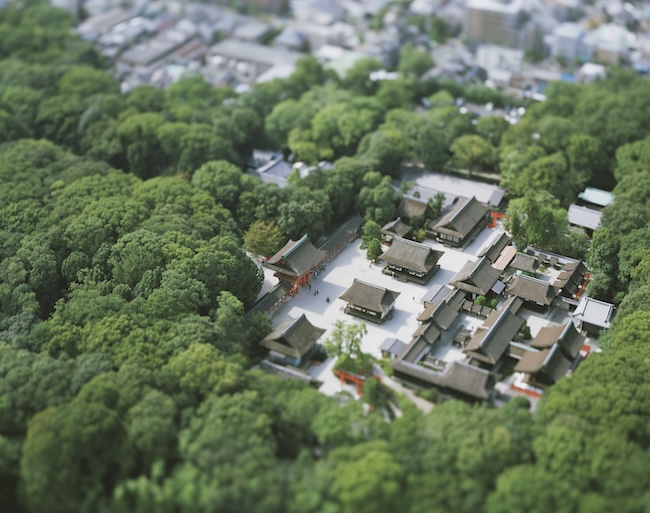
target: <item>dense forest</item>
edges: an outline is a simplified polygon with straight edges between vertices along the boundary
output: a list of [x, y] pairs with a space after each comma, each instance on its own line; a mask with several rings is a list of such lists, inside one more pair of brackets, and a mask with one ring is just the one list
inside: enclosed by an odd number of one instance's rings
[[[487, 88], [419, 78], [432, 64], [429, 56], [406, 44], [400, 54], [398, 80], [371, 82], [367, 74], [383, 65], [371, 59], [358, 62], [342, 80], [307, 56], [291, 78], [260, 84], [244, 95], [206, 85], [200, 77], [187, 77], [163, 91], [143, 86], [123, 95], [99, 54], [74, 35], [75, 20], [64, 12], [32, 0], [0, 9], [0, 504], [6, 512], [137, 512], [454, 513], [647, 513], [650, 502], [650, 94], [647, 81], [626, 70], [610, 70], [608, 78], [590, 85], [550, 84], [545, 102], [530, 106], [520, 123], [511, 126], [500, 117], [461, 115], [453, 99], [504, 106], [508, 99]], [[328, 398], [302, 383], [280, 380], [254, 369], [257, 342], [271, 328], [268, 317], [243, 317], [261, 288], [261, 272], [242, 247], [261, 255], [306, 232], [315, 240], [356, 211], [379, 225], [393, 218], [399, 197], [390, 184], [404, 161], [422, 162], [426, 168], [499, 172], [510, 197], [509, 225], [516, 242], [586, 257], [594, 272], [589, 294], [620, 305], [613, 328], [602, 337], [604, 352], [590, 356], [575, 373], [547, 391], [534, 415], [523, 398], [497, 410], [450, 400], [424, 415], [407, 401], [399, 402], [404, 415], [391, 422], [347, 396]], [[309, 163], [330, 159], [333, 169], [293, 178], [282, 190], [243, 172], [253, 148], [274, 148]], [[583, 233], [568, 229], [565, 209], [585, 183], [613, 189], [615, 198], [591, 244]]]

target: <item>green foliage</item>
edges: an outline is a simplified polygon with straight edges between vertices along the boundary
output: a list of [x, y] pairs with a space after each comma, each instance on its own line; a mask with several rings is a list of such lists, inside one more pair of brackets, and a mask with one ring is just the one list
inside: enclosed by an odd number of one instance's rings
[[368, 259], [374, 262], [377, 262], [379, 258], [383, 253], [379, 239], [373, 239], [368, 243], [367, 254]]
[[[229, 88], [215, 88], [195, 74], [163, 90], [142, 86], [123, 96], [91, 45], [75, 37], [73, 16], [37, 0], [30, 0], [0, 9], [0, 375], [0, 502], [6, 511], [253, 511], [263, 513], [379, 512], [643, 511], [650, 499], [648, 378], [650, 253], [648, 234], [650, 96], [646, 81], [631, 72], [609, 69], [607, 79], [588, 85], [551, 83], [545, 101], [530, 107], [519, 123], [511, 126], [499, 118], [461, 115], [453, 99], [504, 106], [512, 100], [487, 87], [418, 79], [433, 64], [429, 55], [408, 42], [401, 46], [398, 81], [370, 81], [369, 74], [385, 65], [372, 59], [360, 60], [340, 79], [310, 56], [299, 61], [294, 76], [257, 85], [241, 96]], [[241, 246], [266, 255], [307, 232], [314, 242], [357, 209], [366, 219], [363, 240], [376, 259], [382, 225], [393, 219], [400, 194], [392, 186], [405, 159], [441, 171], [449, 161], [472, 170], [500, 170], [510, 198], [509, 227], [519, 248], [529, 243], [578, 258], [588, 254], [593, 276], [587, 293], [620, 304], [613, 326], [601, 340], [605, 352], [589, 356], [570, 377], [547, 390], [533, 415], [528, 402], [515, 399], [499, 410], [448, 401], [425, 416], [406, 400], [399, 401], [403, 416], [386, 423], [384, 388], [370, 377], [365, 398], [377, 406], [373, 415], [344, 393], [332, 399], [297, 381], [284, 381], [251, 369], [256, 343], [272, 329], [268, 315], [244, 316], [260, 290], [263, 275]], [[310, 163], [333, 159], [333, 167], [281, 188], [241, 172], [253, 149], [269, 146]], [[590, 247], [585, 233], [567, 228], [564, 208], [586, 184], [615, 190]], [[361, 351], [364, 326], [336, 324], [328, 343], [342, 369], [371, 374], [374, 360]], [[381, 10], [403, 19], [410, 33], [446, 38], [447, 28], [438, 18], [407, 15], [406, 5], [392, 3]], [[418, 225], [438, 216], [443, 198], [436, 196]], [[433, 103], [430, 109], [412, 109], [425, 96]]]
[[280, 249], [285, 241], [285, 237], [282, 231], [274, 221], [257, 220], [252, 224], [244, 235], [244, 246], [257, 255], [272, 256]]

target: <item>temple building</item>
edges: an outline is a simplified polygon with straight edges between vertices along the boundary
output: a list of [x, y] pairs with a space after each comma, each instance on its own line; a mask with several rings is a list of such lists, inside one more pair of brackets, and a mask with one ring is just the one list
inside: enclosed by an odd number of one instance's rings
[[292, 284], [291, 294], [295, 294], [300, 286], [306, 285], [310, 280], [314, 271], [326, 257], [327, 253], [318, 249], [313, 246], [305, 234], [301, 239], [297, 241], [289, 240], [283, 248], [265, 262], [264, 261], [263, 266], [274, 271], [276, 277]]
[[506, 292], [529, 302], [545, 307], [549, 306], [557, 296], [558, 290], [552, 286], [549, 282], [521, 274], [515, 277], [506, 290]]
[[351, 314], [373, 322], [380, 323], [389, 318], [392, 311], [394, 309], [396, 300], [400, 293], [355, 279], [352, 285], [339, 298], [346, 302], [345, 313]]
[[467, 292], [479, 295], [487, 295], [497, 282], [501, 272], [493, 267], [490, 262], [485, 256], [476, 261], [469, 260], [454, 277], [449, 283], [450, 285]]
[[559, 344], [555, 344], [551, 348], [533, 352], [527, 351], [522, 357], [518, 364], [514, 368], [515, 372], [522, 372], [527, 374], [527, 382], [535, 386], [541, 386], [552, 385], [565, 375], [571, 367], [572, 363], [562, 352]]
[[431, 278], [439, 268], [437, 262], [444, 253], [436, 251], [427, 245], [401, 238], [394, 238], [391, 247], [379, 258], [387, 263], [387, 267], [382, 271], [386, 274], [389, 274], [403, 281], [411, 281], [423, 285]]
[[403, 222], [401, 218], [398, 218], [384, 225], [381, 229], [382, 237], [387, 243], [391, 243], [393, 239], [398, 237], [403, 238], [408, 236], [412, 232], [412, 227], [404, 222]]
[[472, 358], [489, 365], [495, 365], [505, 353], [525, 321], [516, 314], [522, 304], [521, 300], [513, 297], [506, 301], [500, 310], [494, 311], [484, 322], [471, 339], [463, 351]]
[[270, 350], [269, 356], [271, 360], [296, 366], [300, 366], [315, 350], [317, 342], [327, 330], [314, 326], [303, 313], [300, 317], [296, 318], [288, 317], [274, 330], [259, 343]]
[[434, 237], [442, 243], [454, 247], [461, 247], [473, 240], [480, 231], [485, 227], [488, 214], [490, 210], [489, 207], [479, 202], [474, 196], [470, 198], [459, 198], [451, 210], [440, 219], [431, 223], [427, 228], [427, 232], [430, 236]]

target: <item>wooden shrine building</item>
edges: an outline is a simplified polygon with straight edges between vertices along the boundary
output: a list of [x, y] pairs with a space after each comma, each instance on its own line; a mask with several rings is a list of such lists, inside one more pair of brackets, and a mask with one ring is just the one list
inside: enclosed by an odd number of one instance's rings
[[403, 281], [412, 281], [421, 285], [425, 284], [439, 268], [438, 261], [443, 254], [442, 252], [433, 250], [430, 246], [402, 238], [394, 238], [391, 247], [379, 258], [387, 263], [387, 267], [382, 271], [386, 274], [389, 274]]
[[297, 318], [288, 317], [273, 331], [259, 343], [270, 350], [270, 356], [271, 360], [296, 366], [300, 366], [314, 351], [317, 342], [326, 330], [315, 326], [314, 327], [304, 314]]
[[314, 271], [323, 261], [326, 257], [327, 253], [314, 247], [305, 234], [301, 239], [297, 241], [289, 240], [283, 248], [265, 262], [264, 261], [263, 266], [274, 271], [276, 277], [292, 284], [291, 294], [295, 294], [300, 286], [306, 285], [310, 280]]
[[401, 293], [355, 279], [352, 285], [339, 298], [348, 303], [345, 309], [345, 313], [351, 314], [373, 322], [380, 323], [387, 319], [390, 315], [395, 306], [396, 299]]

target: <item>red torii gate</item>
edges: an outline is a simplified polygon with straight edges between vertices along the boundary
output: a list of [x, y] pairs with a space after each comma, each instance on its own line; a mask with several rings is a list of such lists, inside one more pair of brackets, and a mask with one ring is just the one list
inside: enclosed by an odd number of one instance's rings
[[337, 369], [337, 373], [341, 382], [341, 388], [347, 383], [351, 383], [355, 384], [357, 393], [359, 397], [363, 397], [363, 389], [365, 385], [366, 379], [369, 377], [373, 377], [377, 379], [381, 384], [381, 376], [376, 375], [372, 376], [365, 376], [359, 375], [345, 371], [341, 369]]

